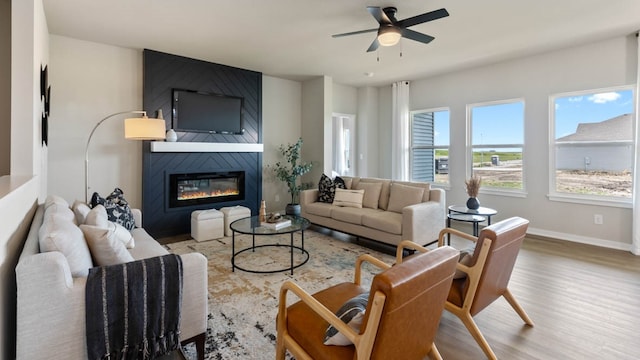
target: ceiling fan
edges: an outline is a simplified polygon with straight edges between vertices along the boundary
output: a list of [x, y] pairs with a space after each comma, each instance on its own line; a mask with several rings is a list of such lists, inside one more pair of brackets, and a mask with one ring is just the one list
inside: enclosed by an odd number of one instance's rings
[[366, 52], [374, 51], [380, 46], [391, 46], [397, 44], [401, 37], [403, 37], [426, 44], [434, 40], [434, 37], [408, 29], [408, 27], [435, 20], [449, 16], [449, 13], [444, 8], [419, 15], [402, 20], [396, 20], [395, 15], [397, 8], [393, 7], [387, 7], [383, 8], [370, 6], [366, 8], [381, 26], [376, 28], [332, 35], [335, 38], [377, 31], [378, 35]]

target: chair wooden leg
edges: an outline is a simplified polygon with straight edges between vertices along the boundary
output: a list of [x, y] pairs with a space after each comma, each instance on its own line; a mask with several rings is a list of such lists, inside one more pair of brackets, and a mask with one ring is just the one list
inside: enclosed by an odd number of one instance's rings
[[282, 334], [278, 333], [277, 337], [276, 350], [276, 360], [284, 360], [286, 351]]
[[517, 301], [513, 295], [509, 290], [507, 288], [503, 295], [504, 297], [507, 301], [518, 314], [524, 322], [528, 325], [533, 327], [534, 325], [533, 321], [531, 320], [524, 310]]
[[191, 338], [185, 340], [181, 342], [181, 346], [182, 345], [188, 344], [194, 342], [195, 344], [197, 355], [198, 360], [204, 360], [205, 351], [206, 333], [202, 333], [200, 334], [195, 336]]
[[497, 357], [484, 337], [477, 326], [471, 315], [467, 313], [468, 314], [460, 314], [460, 318], [470, 333], [482, 349], [485, 354], [489, 359], [493, 360], [497, 360]]
[[436, 346], [435, 343], [433, 343], [429, 355], [431, 359], [436, 360], [443, 360], [443, 359]]

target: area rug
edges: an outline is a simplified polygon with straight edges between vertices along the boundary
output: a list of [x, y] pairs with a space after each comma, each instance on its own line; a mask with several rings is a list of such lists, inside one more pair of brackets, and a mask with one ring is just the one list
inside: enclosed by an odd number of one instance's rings
[[[368, 253], [390, 264], [394, 261], [393, 256], [381, 253], [356, 244], [341, 240], [313, 231], [307, 230], [304, 234], [304, 247], [310, 255], [308, 262], [295, 270], [293, 276], [289, 271], [270, 274], [255, 274], [231, 269], [231, 237], [203, 242], [189, 240], [166, 245], [170, 252], [178, 254], [193, 252], [200, 252], [208, 258], [208, 271], [209, 311], [205, 359], [274, 359], [276, 339], [275, 321], [277, 313], [279, 290], [282, 283], [291, 279], [308, 292], [312, 293], [341, 282], [353, 281], [355, 261], [359, 255]], [[246, 251], [236, 257], [236, 264], [248, 270], [271, 270], [288, 267], [290, 262], [290, 253], [287, 247], [260, 247], [253, 251]], [[256, 236], [256, 245], [271, 244], [289, 244], [291, 238], [287, 235], [282, 236]], [[251, 236], [247, 235], [236, 236], [236, 251], [251, 246]], [[367, 264], [363, 268], [363, 283], [368, 285], [378, 269]], [[294, 250], [294, 263], [298, 264], [306, 258], [299, 250]], [[189, 359], [196, 359], [193, 346], [188, 346], [185, 350]], [[300, 246], [300, 234], [296, 233], [295, 238], [295, 246]], [[288, 304], [297, 301], [296, 297], [289, 295]]]

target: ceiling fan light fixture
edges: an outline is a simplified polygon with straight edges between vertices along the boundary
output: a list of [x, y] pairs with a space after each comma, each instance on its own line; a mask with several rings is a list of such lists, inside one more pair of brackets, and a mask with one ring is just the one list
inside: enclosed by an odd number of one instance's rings
[[378, 41], [381, 46], [391, 46], [396, 45], [399, 41], [402, 35], [400, 29], [395, 26], [389, 24], [385, 26], [381, 26], [378, 31], [378, 38], [377, 36]]

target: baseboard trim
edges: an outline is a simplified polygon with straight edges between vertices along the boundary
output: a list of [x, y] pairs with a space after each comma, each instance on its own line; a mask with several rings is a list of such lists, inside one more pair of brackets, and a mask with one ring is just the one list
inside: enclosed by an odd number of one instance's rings
[[596, 238], [564, 233], [529, 227], [527, 233], [528, 234], [536, 236], [541, 236], [561, 240], [590, 245], [619, 250], [628, 251], [633, 253], [632, 248], [632, 244], [613, 241]]

